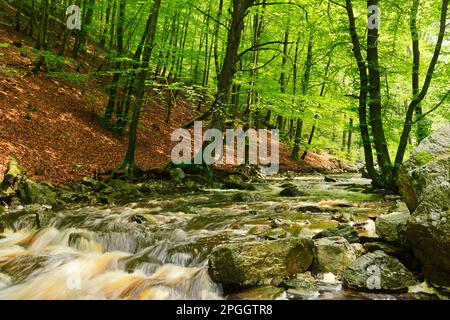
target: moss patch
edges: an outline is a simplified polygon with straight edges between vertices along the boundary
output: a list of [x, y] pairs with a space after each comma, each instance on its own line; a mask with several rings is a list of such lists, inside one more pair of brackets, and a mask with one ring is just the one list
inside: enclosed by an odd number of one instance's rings
[[417, 163], [422, 166], [430, 162], [434, 159], [432, 155], [428, 152], [427, 151], [423, 151], [419, 153], [415, 156], [415, 158]]

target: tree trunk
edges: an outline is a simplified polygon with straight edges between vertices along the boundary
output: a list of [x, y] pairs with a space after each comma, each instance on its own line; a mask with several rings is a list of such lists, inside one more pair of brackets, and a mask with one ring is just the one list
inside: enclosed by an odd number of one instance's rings
[[428, 69], [426, 77], [421, 90], [417, 96], [416, 95], [409, 105], [404, 126], [400, 140], [395, 161], [393, 179], [396, 179], [398, 170], [403, 161], [411, 130], [414, 113], [417, 107], [423, 100], [426, 96], [430, 87], [435, 68], [439, 58], [442, 48], [442, 46], [446, 31], [447, 16], [449, 3], [449, 0], [443, 0], [442, 5], [439, 32], [433, 56]]
[[135, 158], [137, 134], [137, 129], [139, 121], [141, 109], [144, 101], [145, 87], [145, 83], [148, 73], [148, 69], [155, 38], [161, 0], [154, 0], [149, 28], [144, 47], [141, 68], [137, 75], [136, 94], [136, 100], [133, 108], [132, 121], [130, 126], [128, 146], [124, 161], [123, 162], [120, 167], [126, 171], [132, 177], [138, 170], [135, 162]]
[[303, 122], [301, 118], [298, 118], [297, 121], [297, 125], [295, 137], [294, 146], [291, 156], [291, 159], [294, 161], [298, 161], [298, 157], [300, 149], [301, 139]]
[[350, 160], [351, 156], [351, 150], [352, 142], [353, 124], [353, 120], [351, 117], [349, 121], [348, 134], [347, 151], [347, 156]]
[[73, 54], [74, 58], [76, 58], [77, 57], [79, 53], [84, 53], [86, 50], [86, 44], [87, 34], [89, 30], [93, 20], [93, 14], [94, 10], [95, 0], [89, 0], [88, 4], [87, 5], [86, 16], [84, 17], [80, 32], [74, 47]]
[[110, 88], [109, 97], [108, 103], [102, 120], [105, 126], [111, 126], [111, 120], [117, 101], [118, 87], [122, 65], [121, 61], [119, 59], [124, 54], [123, 49], [123, 31], [125, 15], [126, 4], [126, 0], [120, 0], [119, 7], [119, 11], [117, 27], [117, 53], [115, 57], [116, 61], [114, 67], [115, 72], [113, 78]]
[[[381, 169], [382, 174], [385, 187], [390, 188], [392, 187], [392, 164], [383, 126], [382, 113], [381, 88], [380, 69], [379, 63], [378, 46], [379, 32], [378, 28], [369, 28], [367, 40], [367, 56], [369, 75], [369, 93], [370, 97], [368, 105], [369, 105], [369, 114], [375, 148], [377, 153], [378, 164]], [[367, 0], [367, 6], [378, 6], [378, 0]]]
[[305, 160], [309, 149], [312, 143], [316, 127], [316, 120], [318, 119], [318, 115], [316, 114], [314, 118], [314, 123], [312, 127], [310, 135], [308, 140], [308, 144], [303, 154], [302, 155], [301, 159], [304, 160]]
[[382, 185], [381, 176], [375, 171], [374, 162], [371, 142], [367, 119], [367, 108], [368, 86], [368, 77], [366, 64], [362, 54], [361, 46], [357, 32], [355, 18], [351, 0], [346, 0], [346, 8], [349, 20], [349, 31], [351, 36], [353, 47], [353, 52], [358, 66], [360, 82], [359, 99], [359, 106], [358, 110], [359, 116], [359, 124], [360, 132], [363, 143], [366, 167], [368, 173], [372, 180], [374, 185], [378, 187]]

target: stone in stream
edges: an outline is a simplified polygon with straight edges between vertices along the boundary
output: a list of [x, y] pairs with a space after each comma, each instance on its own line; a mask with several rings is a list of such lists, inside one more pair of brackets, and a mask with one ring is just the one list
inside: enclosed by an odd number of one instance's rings
[[232, 196], [232, 200], [235, 202], [253, 202], [261, 200], [261, 198], [262, 198], [260, 194], [256, 193], [240, 192], [241, 193], [237, 193]]
[[381, 216], [376, 219], [376, 232], [381, 238], [390, 243], [395, 243], [404, 244], [404, 234], [409, 217], [409, 213], [395, 212], [390, 214]]
[[415, 285], [417, 283], [412, 273], [404, 267], [404, 265], [398, 260], [381, 251], [374, 251], [376, 252], [366, 254], [355, 260], [343, 273], [343, 282], [346, 287], [353, 289], [365, 291], [394, 292], [404, 292], [408, 290], [408, 287]]
[[313, 205], [304, 205], [306, 206], [301, 206], [295, 209], [299, 212], [316, 213], [328, 213], [337, 212], [338, 210], [338, 209], [330, 207], [325, 207]]
[[308, 273], [297, 274], [294, 278], [289, 279], [284, 282], [284, 286], [288, 288], [287, 292], [289, 296], [295, 299], [310, 299], [318, 297], [320, 295], [319, 291], [315, 288], [315, 280], [308, 271]]
[[239, 176], [234, 175], [230, 175], [224, 179], [224, 188], [227, 189], [247, 190], [255, 190], [255, 187], [249, 183], [243, 181]]
[[78, 248], [80, 244], [83, 240], [88, 242], [89, 241], [93, 240], [92, 239], [91, 235], [87, 232], [74, 232], [69, 235], [68, 241], [68, 245], [69, 247]]
[[316, 235], [315, 234], [314, 239], [318, 239], [328, 237], [342, 237], [346, 239], [349, 243], [357, 243], [359, 242], [359, 238], [358, 233], [351, 225], [347, 224], [342, 224], [335, 228], [327, 229], [322, 231]]
[[447, 124], [422, 142], [412, 153], [410, 159], [402, 165], [399, 171], [398, 184], [405, 201], [411, 212], [405, 231], [405, 240], [413, 249], [416, 256], [422, 264], [424, 273], [427, 280], [436, 285], [450, 287], [450, 153], [450, 124]]
[[338, 275], [342, 274], [347, 267], [356, 259], [356, 254], [353, 248], [345, 238], [341, 237], [329, 237], [315, 240], [314, 242], [315, 246], [315, 259], [313, 269], [316, 273], [332, 273]]
[[402, 254], [406, 252], [408, 250], [403, 247], [396, 245], [388, 243], [382, 242], [370, 242], [364, 244], [364, 248], [369, 252], [382, 251], [390, 255], [397, 256]]
[[304, 196], [305, 194], [304, 192], [300, 190], [297, 186], [293, 185], [289, 185], [283, 189], [280, 193], [279, 195], [282, 197], [291, 197]]
[[359, 257], [366, 253], [366, 250], [363, 244], [359, 243], [352, 243], [351, 245], [357, 257]]
[[261, 237], [268, 240], [274, 240], [286, 238], [290, 236], [291, 236], [291, 234], [285, 230], [281, 228], [274, 228], [276, 229], [271, 229], [265, 232], [261, 235], [259, 236]]
[[341, 223], [348, 223], [354, 221], [354, 217], [352, 213], [346, 212], [342, 213], [340, 212], [333, 215], [333, 220], [335, 220]]
[[314, 257], [314, 245], [312, 239], [302, 238], [288, 238], [280, 240], [270, 241], [228, 243], [217, 246], [213, 249], [209, 258], [209, 274], [214, 281], [225, 285], [231, 285], [244, 286], [268, 284], [278, 285], [285, 279], [299, 273], [305, 272], [312, 265]]

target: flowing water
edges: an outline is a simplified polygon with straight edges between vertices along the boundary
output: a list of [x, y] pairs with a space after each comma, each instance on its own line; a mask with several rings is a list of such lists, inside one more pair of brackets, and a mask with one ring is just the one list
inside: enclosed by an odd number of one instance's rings
[[[238, 202], [240, 190], [206, 190], [201, 193], [148, 198], [139, 202], [117, 207], [85, 207], [35, 213], [26, 208], [10, 213], [18, 217], [12, 227], [0, 236], [0, 299], [225, 299], [220, 286], [211, 281], [207, 272], [208, 255], [214, 246], [224, 242], [257, 239], [249, 230], [269, 228], [275, 223], [282, 224], [289, 220], [289, 231], [297, 235], [311, 236], [323, 229], [337, 226], [337, 222], [332, 219], [332, 212], [338, 210], [352, 213], [361, 224], [360, 232], [370, 236], [374, 234], [373, 222], [368, 218], [387, 212], [392, 205], [377, 195], [363, 192], [370, 181], [353, 177], [340, 177], [336, 183], [323, 182], [323, 178], [311, 176], [289, 180], [306, 193], [305, 197], [285, 198], [278, 196], [283, 184], [287, 182], [280, 179], [257, 185], [257, 191], [246, 191], [247, 201]], [[341, 290], [325, 291], [318, 297], [323, 299], [344, 298], [394, 298], [386, 295], [357, 295]], [[331, 209], [318, 213], [300, 212], [295, 208], [312, 205]], [[37, 220], [38, 216], [40, 228], [36, 228]]]

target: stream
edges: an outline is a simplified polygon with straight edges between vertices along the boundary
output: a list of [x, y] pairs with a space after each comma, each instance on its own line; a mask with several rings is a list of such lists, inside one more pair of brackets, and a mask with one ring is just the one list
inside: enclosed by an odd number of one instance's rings
[[[375, 237], [374, 222], [368, 218], [387, 213], [395, 204], [395, 200], [387, 201], [380, 195], [365, 192], [370, 182], [352, 175], [338, 175], [335, 182], [324, 182], [323, 176], [308, 176], [291, 179], [273, 179], [265, 183], [255, 184], [257, 191], [220, 190], [212, 189], [197, 193], [146, 198], [139, 202], [116, 207], [72, 207], [40, 214], [40, 229], [36, 228], [36, 215], [23, 208], [11, 213], [21, 216], [14, 223], [14, 228], [7, 229], [0, 239], [0, 299], [218, 299], [237, 298], [223, 293], [220, 285], [213, 283], [208, 274], [208, 255], [215, 245], [230, 241], [256, 240], [255, 227], [267, 228], [277, 222], [290, 221], [289, 233], [310, 237], [321, 230], [338, 226], [338, 222], [331, 218], [338, 212], [347, 212], [352, 214], [361, 234]], [[319, 299], [413, 299], [415, 295], [409, 294], [394, 295], [353, 292], [338, 288], [321, 290]], [[282, 185], [288, 182], [297, 185], [305, 194], [297, 197], [279, 197]], [[300, 205], [325, 208], [322, 212], [303, 212], [296, 210]], [[284, 294], [283, 299], [293, 298]]]

